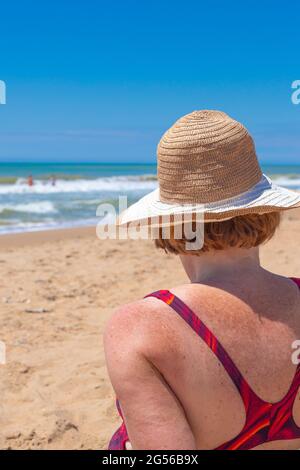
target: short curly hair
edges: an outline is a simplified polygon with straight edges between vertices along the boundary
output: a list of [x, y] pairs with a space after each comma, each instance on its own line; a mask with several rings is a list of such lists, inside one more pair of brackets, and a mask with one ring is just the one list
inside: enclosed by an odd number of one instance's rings
[[[275, 233], [280, 223], [281, 217], [280, 212], [271, 212], [263, 214], [251, 214], [235, 217], [228, 220], [217, 222], [206, 222], [204, 225], [204, 243], [201, 249], [192, 251], [186, 249], [186, 243], [192, 241], [185, 238], [184, 236], [180, 239], [176, 239], [174, 235], [174, 227], [169, 227], [169, 236], [167, 239], [163, 237], [163, 229], [159, 228], [159, 234], [155, 241], [156, 247], [173, 254], [191, 254], [200, 256], [201, 253], [216, 250], [224, 250], [230, 248], [237, 247], [247, 249], [258, 246], [271, 239]], [[196, 230], [195, 222], [193, 222], [192, 230]]]

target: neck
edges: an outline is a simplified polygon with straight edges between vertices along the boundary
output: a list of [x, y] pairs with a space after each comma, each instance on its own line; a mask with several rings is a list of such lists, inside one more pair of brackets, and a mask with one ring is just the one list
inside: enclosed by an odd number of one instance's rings
[[259, 257], [259, 249], [257, 248], [246, 249], [238, 248], [231, 248], [223, 251], [214, 251], [203, 253], [199, 256], [191, 255], [181, 255], [180, 257], [185, 270], [192, 283], [205, 283], [211, 281], [222, 281], [236, 278], [240, 279], [248, 275], [252, 276], [258, 273], [261, 269]]

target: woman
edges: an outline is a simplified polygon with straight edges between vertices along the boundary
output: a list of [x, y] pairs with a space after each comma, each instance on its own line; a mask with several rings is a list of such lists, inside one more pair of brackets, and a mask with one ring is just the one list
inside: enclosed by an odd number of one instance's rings
[[[118, 399], [118, 409], [124, 421], [111, 440], [109, 449], [207, 449], [300, 449], [300, 366], [292, 362], [293, 344], [300, 336], [300, 280], [285, 278], [263, 269], [259, 261], [259, 246], [273, 236], [279, 224], [281, 211], [300, 207], [300, 195], [274, 185], [260, 170], [252, 138], [243, 126], [220, 111], [196, 111], [180, 119], [165, 133], [158, 146], [158, 169], [159, 189], [133, 205], [121, 216], [120, 224], [151, 222], [153, 217], [169, 216], [171, 229], [165, 238], [165, 227], [158, 230], [157, 246], [178, 255], [190, 280], [187, 284], [152, 293], [145, 298], [121, 307], [115, 312], [106, 328], [105, 347], [109, 374]], [[192, 214], [194, 233], [204, 217], [204, 242], [202, 247], [193, 250], [187, 242], [195, 243], [195, 236], [175, 237], [174, 219], [181, 214]]]

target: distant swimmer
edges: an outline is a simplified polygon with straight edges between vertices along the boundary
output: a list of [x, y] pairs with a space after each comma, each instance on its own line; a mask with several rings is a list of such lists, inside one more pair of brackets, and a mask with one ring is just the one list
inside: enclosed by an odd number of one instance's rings
[[28, 180], [27, 181], [29, 187], [30, 185], [30, 187], [34, 185], [34, 183], [32, 175], [29, 175]]
[[50, 179], [52, 187], [53, 186], [57, 185], [56, 184], [56, 179], [55, 175], [51, 175]]

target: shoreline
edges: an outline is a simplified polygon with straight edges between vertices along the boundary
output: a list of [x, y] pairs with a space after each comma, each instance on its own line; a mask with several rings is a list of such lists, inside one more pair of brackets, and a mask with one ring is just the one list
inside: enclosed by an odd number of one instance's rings
[[[99, 222], [97, 224], [89, 225], [81, 225], [69, 227], [63, 227], [65, 226], [29, 231], [6, 233], [0, 233], [0, 252], [8, 248], [13, 248], [31, 246], [37, 246], [44, 243], [54, 242], [75, 239], [79, 239], [94, 236], [97, 240], [96, 229]], [[284, 211], [282, 213], [282, 221], [280, 231], [287, 230], [283, 225], [290, 220], [295, 220], [299, 221], [300, 217], [300, 208], [295, 208], [294, 210]], [[119, 240], [113, 240], [117, 242]]]

